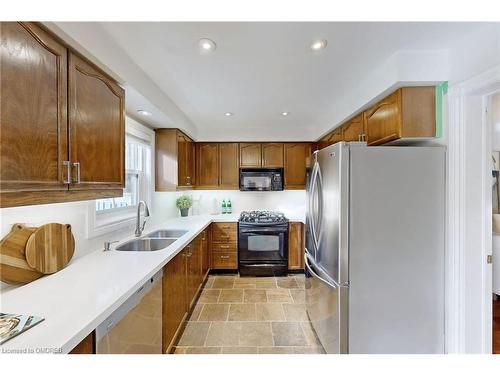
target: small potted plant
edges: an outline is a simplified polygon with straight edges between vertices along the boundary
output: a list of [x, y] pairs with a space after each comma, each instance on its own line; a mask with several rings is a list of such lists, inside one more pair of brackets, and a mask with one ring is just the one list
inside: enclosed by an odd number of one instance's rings
[[192, 200], [191, 196], [183, 195], [176, 199], [176, 206], [180, 211], [182, 217], [184, 217], [188, 216], [188, 213], [189, 209], [192, 205]]

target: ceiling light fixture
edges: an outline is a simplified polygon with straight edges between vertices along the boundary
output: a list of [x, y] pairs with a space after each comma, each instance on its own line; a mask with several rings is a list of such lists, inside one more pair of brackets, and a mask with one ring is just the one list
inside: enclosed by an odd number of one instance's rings
[[216, 47], [216, 43], [212, 40], [207, 38], [201, 38], [199, 42], [199, 47], [202, 52], [211, 52], [215, 51]]
[[291, 113], [289, 112], [285, 111], [280, 114], [283, 116], [287, 116]]
[[323, 49], [326, 48], [327, 44], [327, 40], [323, 39], [319, 39], [321, 40], [317, 40], [313, 41], [310, 47], [313, 51], [318, 51]]
[[233, 113], [231, 112], [226, 112], [224, 115], [227, 117], [233, 116]]
[[144, 116], [151, 116], [151, 112], [150, 112], [146, 110], [140, 109], [141, 110], [136, 111], [140, 114]]

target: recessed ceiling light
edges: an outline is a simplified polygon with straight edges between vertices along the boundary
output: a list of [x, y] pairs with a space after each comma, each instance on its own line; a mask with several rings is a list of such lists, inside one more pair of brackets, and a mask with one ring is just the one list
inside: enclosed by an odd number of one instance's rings
[[202, 52], [213, 52], [216, 48], [216, 44], [213, 40], [206, 38], [202, 38], [199, 42], [199, 47]]
[[233, 116], [233, 113], [231, 112], [226, 112], [224, 115], [228, 117]]
[[280, 114], [283, 116], [287, 116], [291, 113], [289, 112], [285, 111]]
[[140, 114], [144, 116], [151, 116], [151, 112], [150, 112], [146, 110], [140, 109], [141, 110], [136, 111]]
[[321, 40], [317, 40], [313, 41], [310, 47], [313, 51], [318, 51], [323, 49], [326, 48], [327, 44], [327, 40], [323, 39], [319, 39]]

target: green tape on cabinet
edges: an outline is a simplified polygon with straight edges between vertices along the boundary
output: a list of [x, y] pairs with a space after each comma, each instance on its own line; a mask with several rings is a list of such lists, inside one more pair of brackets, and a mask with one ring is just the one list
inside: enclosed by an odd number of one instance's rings
[[436, 118], [436, 130], [435, 137], [442, 137], [443, 129], [443, 95], [447, 94], [448, 88], [448, 83], [449, 82], [445, 81], [435, 87], [435, 96]]

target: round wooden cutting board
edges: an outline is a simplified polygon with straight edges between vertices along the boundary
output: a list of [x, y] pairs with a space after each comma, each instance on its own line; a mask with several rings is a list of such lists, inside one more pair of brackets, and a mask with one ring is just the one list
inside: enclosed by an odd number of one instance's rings
[[50, 274], [58, 271], [65, 267], [71, 259], [74, 253], [75, 244], [71, 229], [71, 225], [67, 224], [50, 223], [41, 226], [31, 235], [26, 245], [26, 258], [27, 262], [31, 267], [44, 274]]
[[11, 232], [4, 237], [0, 242], [0, 281], [12, 284], [25, 284], [40, 278], [44, 274], [29, 266], [26, 260], [25, 250], [28, 240], [35, 230], [37, 228], [32, 228], [26, 227], [20, 224], [15, 224], [12, 228]]

